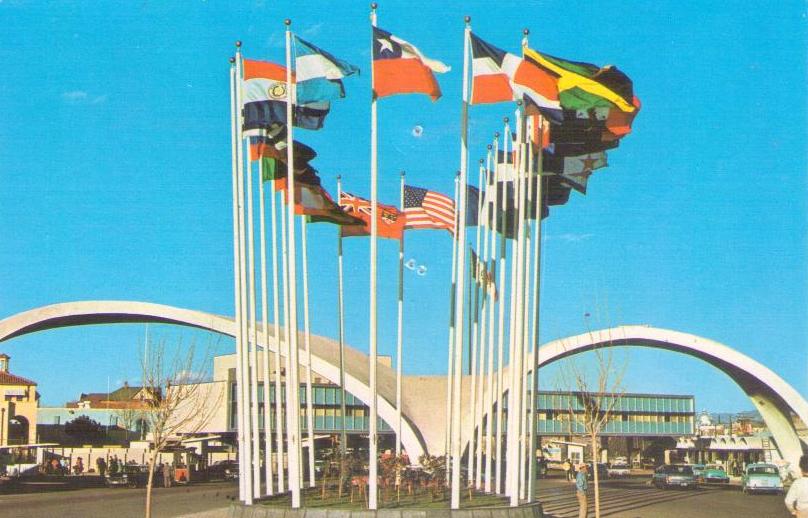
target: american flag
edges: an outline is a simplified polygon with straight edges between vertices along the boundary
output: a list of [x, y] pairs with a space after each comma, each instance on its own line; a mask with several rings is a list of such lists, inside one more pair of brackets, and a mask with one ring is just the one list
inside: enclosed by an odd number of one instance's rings
[[455, 204], [452, 198], [436, 192], [417, 187], [404, 185], [404, 211], [406, 218], [405, 229], [447, 229], [450, 233], [454, 231]]

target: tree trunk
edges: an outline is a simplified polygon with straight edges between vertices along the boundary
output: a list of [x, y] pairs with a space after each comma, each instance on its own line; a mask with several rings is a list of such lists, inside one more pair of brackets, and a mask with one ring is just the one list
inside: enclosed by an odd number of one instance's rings
[[154, 473], [154, 468], [159, 452], [156, 447], [150, 455], [148, 467], [149, 467], [149, 473], [146, 491], [145, 518], [151, 518], [151, 499], [153, 483]]
[[595, 518], [600, 518], [600, 497], [599, 484], [598, 461], [598, 438], [596, 433], [591, 435], [593, 464], [594, 502]]

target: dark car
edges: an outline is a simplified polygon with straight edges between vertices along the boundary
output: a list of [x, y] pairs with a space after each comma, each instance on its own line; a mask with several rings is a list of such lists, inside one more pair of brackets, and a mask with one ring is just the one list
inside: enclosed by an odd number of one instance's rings
[[132, 488], [143, 487], [147, 485], [149, 472], [148, 466], [134, 465], [123, 465], [116, 473], [108, 473], [105, 478], [105, 484], [109, 487], [128, 487]]
[[654, 486], [665, 489], [673, 487], [681, 488], [698, 489], [698, 482], [691, 465], [675, 464], [673, 465], [663, 465], [656, 469], [654, 473], [651, 481]]
[[[603, 463], [597, 463], [598, 475], [598, 480], [604, 480], [609, 478], [609, 474], [607, 465]], [[594, 479], [594, 474], [593, 465], [592, 461], [587, 463], [588, 467], [587, 477], [590, 481]]]
[[237, 460], [220, 460], [208, 466], [207, 471], [208, 480], [233, 480], [238, 479], [239, 473], [239, 465]]

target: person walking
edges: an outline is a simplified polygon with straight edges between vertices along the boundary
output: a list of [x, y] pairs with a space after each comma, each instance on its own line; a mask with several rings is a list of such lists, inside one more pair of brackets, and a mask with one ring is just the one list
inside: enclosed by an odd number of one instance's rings
[[562, 467], [565, 472], [566, 477], [567, 481], [571, 481], [573, 480], [572, 471], [572, 465], [570, 461], [571, 460], [567, 458], [562, 466]]
[[97, 469], [97, 470], [99, 474], [102, 478], [105, 476], [107, 465], [105, 459], [102, 457], [98, 457], [96, 461]]
[[588, 513], [588, 504], [587, 500], [588, 484], [587, 476], [588, 468], [587, 464], [580, 464], [576, 477], [576, 495], [579, 506], [579, 518], [586, 518]]
[[785, 498], [785, 504], [790, 513], [798, 518], [808, 518], [808, 455], [802, 455], [799, 461], [799, 465], [802, 476], [793, 482]]

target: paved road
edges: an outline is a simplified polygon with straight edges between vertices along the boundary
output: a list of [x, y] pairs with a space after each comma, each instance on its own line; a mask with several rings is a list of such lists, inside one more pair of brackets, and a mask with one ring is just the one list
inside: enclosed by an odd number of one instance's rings
[[[782, 496], [777, 495], [764, 495], [746, 496], [736, 487], [703, 487], [698, 490], [661, 490], [646, 484], [646, 477], [604, 481], [601, 486], [601, 516], [612, 518], [791, 518], [784, 505]], [[574, 485], [558, 479], [540, 480], [537, 495], [544, 505], [545, 512], [555, 518], [578, 518], [577, 502], [574, 493]], [[590, 485], [590, 517], [594, 516], [593, 503], [593, 490]]]
[[[0, 518], [143, 518], [145, 502], [145, 489], [109, 488], [99, 488], [41, 493], [35, 493], [0, 496]], [[171, 517], [214, 509], [228, 507], [231, 498], [238, 498], [238, 484], [233, 482], [217, 482], [164, 489], [159, 487], [153, 491], [153, 514], [156, 518]]]

